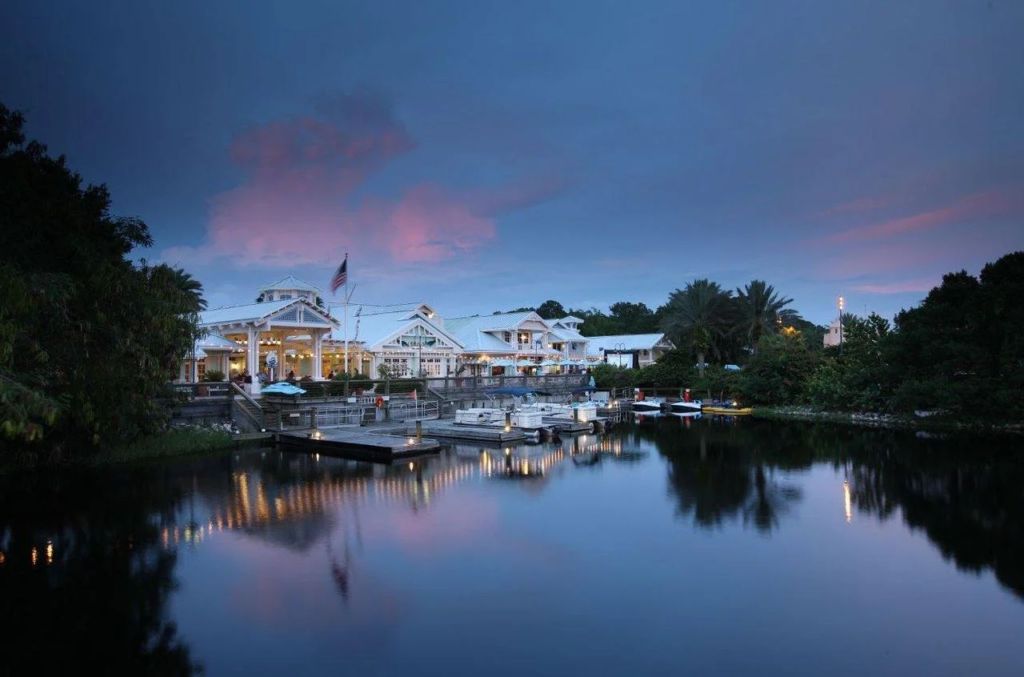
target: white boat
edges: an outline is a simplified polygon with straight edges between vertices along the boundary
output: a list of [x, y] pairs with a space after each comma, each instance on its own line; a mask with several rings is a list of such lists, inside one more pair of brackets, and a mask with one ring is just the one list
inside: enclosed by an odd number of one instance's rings
[[541, 428], [543, 424], [543, 415], [538, 412], [516, 410], [510, 411], [501, 408], [481, 407], [456, 411], [455, 423], [469, 425], [502, 426], [506, 424], [506, 414], [509, 415], [510, 423], [512, 427], [529, 430]]
[[632, 404], [632, 410], [635, 412], [640, 413], [661, 412], [664, 401], [662, 398], [649, 398], [651, 399], [638, 400], [634, 400]]
[[673, 413], [685, 414], [686, 413], [700, 413], [702, 409], [702, 400], [695, 400], [693, 401], [678, 401], [670, 403], [670, 411]]
[[597, 421], [597, 405], [592, 402], [568, 403], [535, 402], [523, 406], [521, 411], [531, 411], [540, 412], [542, 416], [561, 419], [583, 423]]

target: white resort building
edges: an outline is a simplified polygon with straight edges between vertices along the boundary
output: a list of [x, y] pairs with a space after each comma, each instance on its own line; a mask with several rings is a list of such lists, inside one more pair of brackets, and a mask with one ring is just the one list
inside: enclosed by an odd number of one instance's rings
[[[573, 316], [546, 321], [534, 311], [445, 318], [427, 303], [383, 305], [358, 304], [324, 307], [320, 289], [290, 275], [271, 285], [260, 288], [257, 302], [206, 310], [200, 314], [200, 328], [206, 332], [178, 372], [177, 381], [190, 382], [202, 380], [206, 372], [218, 370], [231, 379], [245, 379], [258, 392], [258, 381], [291, 378], [320, 380], [345, 371], [371, 378], [400, 377], [492, 376], [524, 373], [533, 375], [577, 372], [607, 358], [607, 353], [593, 350], [595, 339], [582, 336], [578, 330], [583, 320]], [[660, 335], [658, 340], [646, 340], [637, 348], [641, 367], [672, 346]], [[614, 340], [609, 347], [640, 337], [601, 337]]]
[[667, 352], [675, 348], [674, 344], [662, 333], [651, 333], [653, 334], [617, 335], [590, 337], [589, 349], [591, 356], [609, 364], [626, 368], [641, 368], [651, 365]]

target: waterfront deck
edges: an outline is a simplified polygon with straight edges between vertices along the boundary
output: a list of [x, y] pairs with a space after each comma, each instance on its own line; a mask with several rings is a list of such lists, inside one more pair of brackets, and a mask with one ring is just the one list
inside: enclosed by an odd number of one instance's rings
[[417, 456], [438, 452], [441, 446], [437, 440], [426, 438], [417, 439], [415, 435], [405, 436], [369, 433], [361, 429], [346, 429], [320, 430], [318, 438], [311, 437], [311, 432], [299, 432], [275, 433], [276, 440], [281, 450], [298, 451], [357, 459], [376, 460], [387, 460]]

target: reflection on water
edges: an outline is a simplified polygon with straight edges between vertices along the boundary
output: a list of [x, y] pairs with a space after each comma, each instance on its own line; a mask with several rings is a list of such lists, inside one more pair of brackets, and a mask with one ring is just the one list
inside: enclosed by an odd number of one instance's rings
[[[341, 667], [365, 674], [411, 671], [431, 675], [416, 660], [419, 637], [443, 642], [446, 628], [457, 628], [468, 642], [464, 665], [502, 675], [536, 671], [529, 654], [492, 664], [502, 642], [484, 628], [510, 622], [539, 655], [564, 669], [612, 675], [632, 667], [657, 672], [680, 666], [677, 638], [684, 627], [696, 638], [716, 628], [721, 606], [740, 585], [751, 613], [773, 613], [772, 586], [791, 591], [790, 608], [806, 608], [803, 623], [835, 623], [813, 592], [799, 592], [800, 581], [863, 574], [873, 582], [848, 603], [847, 614], [862, 600], [864, 623], [887, 602], [872, 590], [898, 589], [891, 573], [920, 532], [958, 571], [993, 574], [1018, 600], [1014, 618], [1024, 620], [1024, 472], [1009, 441], [922, 441], [904, 433], [702, 417], [645, 417], [609, 435], [582, 435], [539, 446], [456, 445], [437, 455], [386, 466], [263, 450], [124, 472], [5, 478], [0, 490], [0, 634], [8, 661], [25, 658], [60, 673], [95, 667], [108, 674], [191, 674], [201, 663], [210, 672], [281, 669], [336, 674]], [[684, 658], [713, 672], [754, 669], [741, 656], [713, 660], [693, 647]], [[590, 624], [594, 636], [618, 627], [599, 649], [584, 634], [543, 632], [547, 624]], [[896, 628], [909, 650], [940, 630], [905, 623]], [[839, 550], [856, 534], [859, 549], [845, 556], [860, 563], [819, 559], [817, 553]], [[979, 646], [973, 659], [1006, 670], [1005, 660]], [[745, 632], [730, 619], [733, 644], [765, 641]], [[984, 630], [990, 639], [1010, 630], [996, 613]], [[933, 556], [915, 564], [937, 575], [949, 567]], [[822, 652], [845, 650], [840, 633], [820, 643]], [[614, 622], [624, 615], [649, 620], [643, 631]], [[271, 648], [247, 654], [238, 648], [252, 641]], [[872, 525], [900, 525], [899, 532], [862, 531]], [[773, 573], [769, 587], [757, 586], [762, 566]], [[650, 648], [641, 655], [630, 647], [642, 641]], [[908, 667], [894, 657], [892, 674]]]
[[7, 668], [29, 674], [80, 674], [92, 667], [101, 668], [104, 674], [192, 674], [196, 666], [175, 625], [167, 616], [166, 603], [174, 588], [175, 552], [161, 546], [159, 532], [174, 522], [182, 494], [178, 483], [164, 473], [141, 472], [104, 476], [90, 475], [7, 477], [0, 493], [0, 640]]

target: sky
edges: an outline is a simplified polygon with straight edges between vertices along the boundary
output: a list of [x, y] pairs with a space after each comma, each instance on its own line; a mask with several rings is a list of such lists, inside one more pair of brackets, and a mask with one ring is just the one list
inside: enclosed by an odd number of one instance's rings
[[291, 273], [325, 289], [347, 251], [353, 303], [428, 302], [445, 316], [487, 313], [556, 300], [568, 308], [602, 308], [621, 300], [661, 306], [673, 290], [705, 276], [730, 289], [763, 278], [813, 322], [828, 324], [841, 294], [849, 311], [890, 316], [919, 302], [947, 271], [971, 272], [1024, 245], [1024, 2], [1013, 0], [704, 1], [658, 0], [266, 2], [17, 1], [0, 4], [0, 102], [26, 113], [28, 136], [43, 141], [89, 182], [109, 185], [116, 214], [142, 217], [156, 242], [139, 257], [182, 267], [203, 282], [210, 307], [252, 301], [260, 287]]

